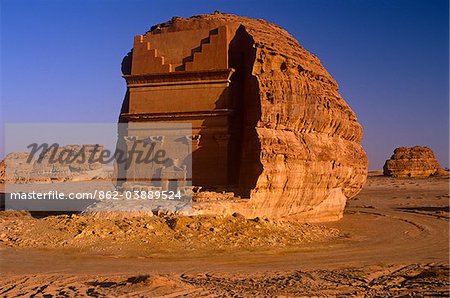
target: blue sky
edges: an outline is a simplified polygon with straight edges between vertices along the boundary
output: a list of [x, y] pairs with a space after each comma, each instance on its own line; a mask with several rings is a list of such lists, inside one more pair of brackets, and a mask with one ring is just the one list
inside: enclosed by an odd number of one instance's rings
[[341, 94], [355, 112], [365, 131], [363, 145], [369, 157], [371, 169], [380, 169], [395, 147], [403, 146], [426, 145], [434, 150], [442, 166], [449, 167], [449, 5], [447, 0], [397, 1], [343, 0], [273, 1], [201, 1], [77, 0], [45, 0], [39, 1], [1, 0], [1, 94], [2, 106], [1, 125], [6, 122], [113, 122], [117, 120], [125, 89], [125, 81], [121, 78], [120, 65], [122, 57], [131, 49], [134, 35], [145, 33], [152, 25], [169, 20], [173, 16], [189, 17], [194, 14], [211, 13], [215, 10], [269, 20], [285, 28], [308, 50], [318, 56], [323, 64], [339, 84]]

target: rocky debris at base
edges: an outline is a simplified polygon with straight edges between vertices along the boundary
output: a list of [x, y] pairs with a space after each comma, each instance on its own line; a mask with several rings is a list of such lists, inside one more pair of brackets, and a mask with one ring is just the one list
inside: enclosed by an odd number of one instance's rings
[[394, 149], [394, 153], [389, 160], [387, 160], [383, 168], [383, 173], [385, 176], [398, 177], [429, 177], [434, 175], [443, 174], [443, 172], [433, 152], [430, 148], [419, 146], [413, 147], [402, 147]]
[[241, 198], [234, 196], [236, 195], [232, 192], [224, 192], [204, 191], [200, 191], [198, 192], [193, 194], [192, 198], [193, 202], [197, 202], [199, 203], [203, 202], [220, 201], [232, 201]]
[[68, 215], [49, 216], [41, 219], [36, 219], [26, 212], [2, 211], [0, 215], [0, 243], [12, 247], [55, 248], [73, 248], [106, 253], [130, 251], [139, 255], [155, 252], [173, 252], [179, 254], [201, 250], [230, 250], [237, 249], [280, 248], [295, 246], [335, 239], [340, 237], [340, 231], [334, 228], [289, 221], [275, 221], [260, 218], [248, 219], [239, 217], [191, 216], [145, 216], [129, 218], [122, 218], [102, 216]]

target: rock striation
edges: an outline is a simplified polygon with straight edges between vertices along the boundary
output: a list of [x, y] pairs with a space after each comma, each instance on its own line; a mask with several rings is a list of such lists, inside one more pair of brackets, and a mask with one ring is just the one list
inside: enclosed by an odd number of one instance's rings
[[4, 160], [1, 160], [0, 163], [0, 183], [3, 183], [5, 180], [5, 178], [6, 164]]
[[427, 177], [439, 174], [440, 166], [434, 155], [433, 151], [429, 148], [421, 146], [416, 146], [414, 147], [404, 147], [396, 148], [390, 159], [386, 161], [383, 170], [384, 176], [399, 177]]
[[[368, 163], [367, 157], [361, 145], [363, 131], [354, 113], [339, 93], [337, 83], [321, 64], [319, 59], [301, 46], [296, 39], [281, 27], [263, 20], [258, 20], [227, 14], [216, 13], [207, 15], [198, 15], [186, 19], [177, 17], [168, 22], [154, 26], [145, 35], [136, 37], [134, 50], [124, 60], [122, 67], [128, 83], [128, 91], [123, 106], [120, 121], [161, 121], [161, 114], [149, 114], [153, 106], [144, 107], [146, 102], [159, 103], [158, 93], [132, 92], [145, 84], [151, 73], [165, 73], [165, 78], [172, 76], [178, 78], [182, 75], [189, 76], [198, 81], [200, 76], [209, 71], [220, 69], [230, 69], [228, 81], [230, 87], [225, 86], [222, 93], [228, 96], [215, 99], [218, 107], [225, 110], [219, 103], [232, 103], [224, 108], [230, 112], [229, 121], [223, 124], [230, 136], [227, 154], [228, 160], [220, 170], [207, 168], [207, 178], [214, 179], [216, 173], [229, 173], [223, 177], [225, 192], [237, 188], [240, 195], [250, 199], [202, 202], [193, 208], [199, 213], [230, 213], [237, 212], [249, 217], [261, 216], [274, 217], [294, 217], [310, 221], [336, 220], [342, 217], [346, 200], [356, 195], [361, 189], [366, 180]], [[201, 161], [196, 161], [196, 150], [199, 155], [208, 143], [207, 126], [214, 124], [211, 120], [202, 124], [198, 134], [202, 136], [197, 148], [193, 148], [193, 181], [196, 186], [196, 168], [205, 168]], [[201, 46], [192, 50], [192, 55], [176, 57], [174, 53], [181, 53], [194, 31], [199, 34], [198, 42]], [[170, 42], [178, 42], [180, 50], [164, 47]], [[180, 95], [170, 94], [172, 100], [190, 95], [186, 92]], [[194, 98], [184, 108], [191, 109]], [[218, 150], [207, 149], [202, 152], [223, 152]], [[166, 112], [173, 110], [173, 106], [166, 106]], [[142, 48], [150, 54], [146, 59]], [[181, 102], [177, 107], [183, 109]], [[202, 32], [206, 32], [202, 41]], [[146, 109], [147, 115], [141, 112]]]

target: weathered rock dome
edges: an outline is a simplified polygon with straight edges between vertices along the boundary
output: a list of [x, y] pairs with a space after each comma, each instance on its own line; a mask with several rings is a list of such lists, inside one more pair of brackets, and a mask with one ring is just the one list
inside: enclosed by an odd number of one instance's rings
[[[360, 143], [364, 132], [354, 113], [338, 92], [338, 85], [316, 57], [303, 48], [294, 37], [280, 27], [263, 20], [258, 20], [227, 14], [216, 14], [194, 16], [187, 19], [176, 17], [168, 22], [154, 26], [140, 40], [150, 39], [148, 49], [161, 41], [164, 34], [226, 28], [226, 68], [235, 69], [230, 79], [233, 114], [231, 123], [238, 123], [230, 128], [240, 135], [236, 139], [235, 159], [229, 163], [230, 185], [236, 185], [251, 198], [243, 203], [223, 204], [219, 208], [206, 204], [200, 208], [214, 212], [221, 208], [242, 213], [248, 216], [297, 217], [312, 220], [334, 220], [341, 217], [346, 200], [354, 196], [361, 190], [367, 175], [368, 160]], [[201, 60], [201, 55], [193, 52], [193, 60], [176, 58], [172, 47], [163, 48], [166, 44], [160, 43], [159, 55], [165, 56], [167, 67], [157, 69], [175, 73], [190, 70], [202, 71], [215, 68], [209, 64], [215, 58]], [[125, 75], [132, 74], [134, 60], [129, 55], [124, 60], [122, 67]], [[131, 117], [127, 99], [122, 112], [122, 122], [136, 119]], [[198, 55], [197, 69], [193, 66]]]
[[432, 150], [429, 148], [421, 146], [417, 146], [413, 147], [404, 147], [396, 148], [390, 159], [386, 161], [383, 170], [384, 176], [401, 177], [429, 177], [438, 174], [440, 166]]

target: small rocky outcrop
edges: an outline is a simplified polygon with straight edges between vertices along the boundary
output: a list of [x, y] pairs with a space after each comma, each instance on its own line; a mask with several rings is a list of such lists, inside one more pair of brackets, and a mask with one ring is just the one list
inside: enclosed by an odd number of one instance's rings
[[440, 171], [440, 166], [433, 152], [430, 148], [419, 146], [413, 147], [402, 147], [394, 149], [394, 153], [389, 160], [387, 160], [383, 168], [383, 172], [385, 176], [398, 177], [427, 177], [437, 175]]

